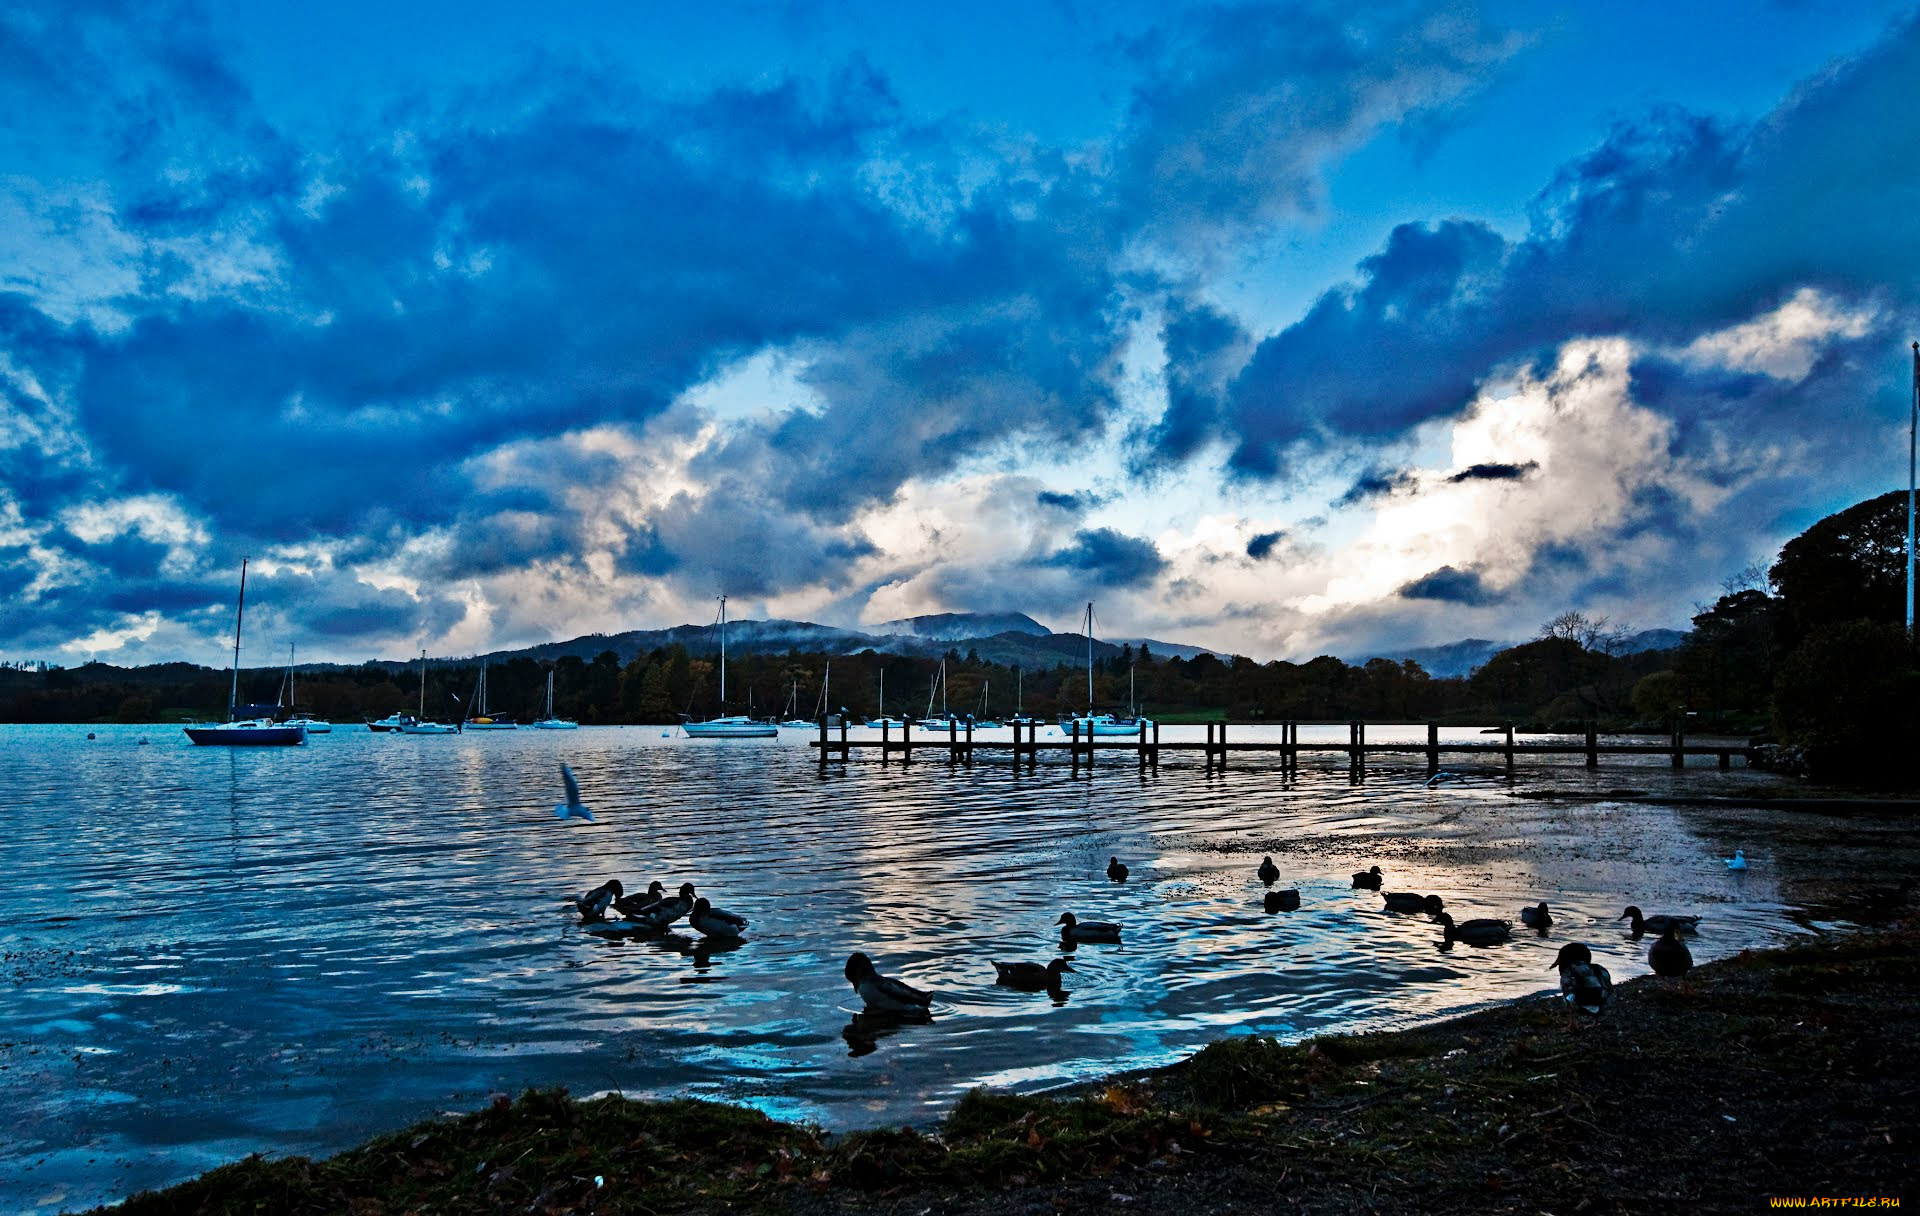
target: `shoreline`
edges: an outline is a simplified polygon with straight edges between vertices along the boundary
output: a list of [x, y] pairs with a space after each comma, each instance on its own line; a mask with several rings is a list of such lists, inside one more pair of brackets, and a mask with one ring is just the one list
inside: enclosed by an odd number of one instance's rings
[[1408, 1030], [1318, 1037], [1287, 1046], [1259, 1036], [1230, 1036], [1177, 1064], [1032, 1095], [973, 1090], [935, 1127], [826, 1133], [740, 1108], [698, 1101], [573, 1100], [556, 1091], [532, 1091], [473, 1114], [422, 1122], [325, 1159], [248, 1157], [162, 1191], [141, 1193], [98, 1213], [505, 1211], [638, 1213], [756, 1211], [855, 1216], [895, 1212], [985, 1215], [1135, 1207], [1168, 1214], [1369, 1208], [1422, 1212], [1752, 1210], [1771, 1196], [1897, 1196], [1913, 1174], [1920, 1079], [1920, 933], [1909, 924], [1744, 953], [1697, 967], [1684, 986], [1645, 977], [1621, 983], [1600, 1023], [1570, 1032], [1557, 999], [1524, 999]]

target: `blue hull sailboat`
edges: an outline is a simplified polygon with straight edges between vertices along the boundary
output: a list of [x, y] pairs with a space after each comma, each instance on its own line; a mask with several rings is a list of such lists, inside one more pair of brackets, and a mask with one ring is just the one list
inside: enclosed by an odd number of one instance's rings
[[239, 596], [237, 603], [232, 684], [226, 722], [209, 723], [183, 728], [186, 734], [195, 745], [242, 746], [298, 746], [306, 743], [306, 729], [298, 724], [280, 724], [267, 717], [235, 719], [237, 696], [247, 559], [243, 558]]

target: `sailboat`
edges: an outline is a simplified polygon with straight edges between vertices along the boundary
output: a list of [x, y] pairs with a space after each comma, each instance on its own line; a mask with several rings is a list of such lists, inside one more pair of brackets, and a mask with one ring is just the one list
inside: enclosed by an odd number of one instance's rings
[[990, 729], [1002, 727], [1002, 723], [990, 716], [988, 712], [988, 696], [990, 689], [990, 681], [983, 679], [979, 716], [974, 720], [973, 725], [977, 728]]
[[[773, 723], [758, 721], [744, 715], [723, 715], [701, 722], [684, 720], [681, 727], [690, 738], [748, 738], [777, 737], [778, 729]], [[720, 649], [719, 677], [720, 681], [720, 704], [723, 711], [726, 703], [725, 686], [725, 646], [726, 596], [720, 598], [719, 627]]]
[[554, 673], [550, 670], [547, 677], [547, 685], [546, 706], [544, 716], [531, 724], [534, 729], [555, 730], [570, 730], [577, 729], [578, 725], [575, 721], [557, 718], [554, 713]]
[[287, 678], [287, 703], [290, 712], [284, 723], [290, 725], [296, 724], [301, 725], [309, 735], [330, 733], [332, 728], [330, 722], [296, 710], [297, 703], [294, 693], [295, 676], [294, 645], [290, 642], [289, 651], [289, 664]]
[[465, 728], [471, 730], [517, 730], [517, 724], [512, 717], [491, 716], [488, 709], [487, 688], [487, 663], [482, 659], [474, 700], [474, 715], [464, 722]]
[[1119, 718], [1109, 713], [1093, 714], [1094, 606], [1090, 601], [1086, 608], [1085, 621], [1088, 644], [1088, 712], [1083, 715], [1070, 715], [1061, 722], [1062, 729], [1069, 732], [1077, 725], [1080, 734], [1095, 736], [1137, 736], [1143, 726], [1151, 727], [1151, 721], [1134, 716], [1131, 708], [1132, 692], [1130, 671], [1130, 712], [1128, 717]]
[[[946, 699], [945, 662], [943, 657], [930, 687], [929, 703], [926, 717], [915, 724], [924, 729], [947, 729], [954, 719], [947, 709]], [[941, 715], [936, 718], [932, 711], [933, 701], [937, 691], [941, 704]]]
[[399, 728], [399, 733], [410, 735], [442, 735], [459, 733], [458, 726], [425, 719], [425, 699], [427, 666], [426, 653], [423, 648], [421, 659], [420, 713], [418, 719], [402, 722]]
[[227, 717], [223, 723], [209, 723], [183, 728], [186, 734], [195, 745], [249, 746], [302, 745], [306, 742], [306, 729], [298, 724], [277, 724], [269, 717], [236, 718], [238, 682], [247, 559], [243, 560], [236, 614], [233, 672]]
[[885, 714], [884, 705], [884, 666], [879, 670], [879, 711], [876, 717], [866, 721], [864, 725], [871, 728], [879, 728], [891, 726], [903, 726], [907, 720], [903, 717], [890, 717]]
[[816, 711], [814, 719], [802, 719], [797, 717], [797, 676], [794, 682], [787, 711], [789, 716], [778, 724], [782, 727], [793, 728], [809, 728], [815, 726], [818, 718], [828, 712], [828, 698], [830, 686], [830, 662], [825, 667], [822, 688], [816, 703]]
[[1039, 719], [1025, 713], [1023, 707], [1023, 671], [1020, 667], [1016, 667], [1016, 707], [1014, 715], [1009, 719], [1009, 725], [1026, 725], [1031, 726], [1038, 723]]

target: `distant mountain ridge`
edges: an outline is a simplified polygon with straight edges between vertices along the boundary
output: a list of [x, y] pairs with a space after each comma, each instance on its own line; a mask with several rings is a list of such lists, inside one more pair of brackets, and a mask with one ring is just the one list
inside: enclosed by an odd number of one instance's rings
[[[1499, 652], [1524, 643], [1471, 638], [1445, 644], [1380, 652], [1347, 661], [1355, 665], [1362, 665], [1374, 658], [1386, 658], [1396, 662], [1411, 660], [1417, 663], [1431, 676], [1438, 678], [1466, 677]], [[1689, 635], [1683, 631], [1661, 628], [1641, 631], [1629, 635], [1614, 647], [1613, 654], [1624, 655], [1672, 648], [1683, 645]]]

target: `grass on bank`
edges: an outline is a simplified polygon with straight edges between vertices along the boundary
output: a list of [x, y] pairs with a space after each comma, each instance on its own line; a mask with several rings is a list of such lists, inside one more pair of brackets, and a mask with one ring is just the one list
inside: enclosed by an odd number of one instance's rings
[[1403, 1211], [1633, 1211], [1678, 1201], [1696, 1210], [1752, 1210], [1758, 1194], [1895, 1193], [1912, 1172], [1920, 1028], [1920, 935], [1903, 929], [1746, 954], [1697, 969], [1687, 986], [1643, 979], [1622, 986], [1600, 1025], [1570, 1033], [1558, 1002], [1528, 1000], [1407, 1032], [1327, 1037], [1291, 1045], [1252, 1035], [1225, 1039], [1175, 1066], [1052, 1097], [971, 1091], [935, 1130], [886, 1129], [831, 1136], [740, 1108], [698, 1101], [571, 1100], [561, 1091], [532, 1091], [469, 1116], [426, 1122], [325, 1160], [251, 1158], [124, 1204], [124, 1213], [516, 1212], [660, 1213], [694, 1211], [878, 1213], [920, 1196], [901, 1210], [995, 1213], [1095, 1205], [1124, 1190], [1163, 1212], [1230, 1210], [1237, 1203], [1346, 1204], [1359, 1194]]

